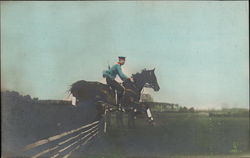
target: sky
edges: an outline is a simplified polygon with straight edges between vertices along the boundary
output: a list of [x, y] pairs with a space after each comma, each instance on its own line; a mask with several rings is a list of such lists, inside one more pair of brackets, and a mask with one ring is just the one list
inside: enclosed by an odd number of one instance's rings
[[44, 2], [34, 1], [32, 2], [1, 2], [1, 90], [15, 90], [23, 94], [27, 94], [40, 99], [65, 99], [68, 95], [67, 91], [72, 83], [79, 80], [98, 81], [103, 82], [102, 71], [117, 61], [117, 56], [126, 56], [126, 63], [123, 67], [123, 71], [129, 76], [144, 69], [154, 69], [161, 90], [157, 92], [147, 88], [143, 91], [152, 95], [155, 101], [174, 103], [189, 107], [204, 109], [227, 107], [249, 108], [249, 65], [248, 43], [249, 39], [248, 32], [248, 1], [155, 1], [119, 1], [71, 2], [67, 1], [55, 2]]

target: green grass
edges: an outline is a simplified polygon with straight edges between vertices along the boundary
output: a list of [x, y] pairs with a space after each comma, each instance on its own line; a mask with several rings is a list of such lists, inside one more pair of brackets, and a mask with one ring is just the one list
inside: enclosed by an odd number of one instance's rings
[[[120, 130], [115, 124], [114, 116], [112, 119], [113, 126], [109, 128], [107, 132], [99, 143], [94, 143], [87, 148], [88, 149], [83, 152], [87, 154], [84, 157], [98, 158], [105, 157], [113, 158], [112, 157], [120, 158], [129, 157], [155, 157], [180, 156], [182, 155], [194, 157], [200, 155], [210, 156], [223, 155], [236, 156], [245, 153], [249, 151], [249, 117], [213, 117], [201, 116], [196, 114], [174, 113], [157, 113], [155, 118], [156, 124], [154, 127], [148, 125], [145, 119], [136, 119], [136, 129], [128, 129], [126, 126]], [[126, 117], [124, 122], [126, 123]]]

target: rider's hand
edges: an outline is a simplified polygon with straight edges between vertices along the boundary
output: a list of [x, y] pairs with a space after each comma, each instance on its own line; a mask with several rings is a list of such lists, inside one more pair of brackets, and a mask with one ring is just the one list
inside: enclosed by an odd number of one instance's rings
[[133, 78], [128, 78], [129, 81], [133, 82]]

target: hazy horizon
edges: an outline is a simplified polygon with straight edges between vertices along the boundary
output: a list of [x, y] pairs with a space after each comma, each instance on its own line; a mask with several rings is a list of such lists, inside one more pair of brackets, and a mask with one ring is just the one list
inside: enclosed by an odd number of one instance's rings
[[201, 109], [228, 107], [249, 108], [249, 90], [248, 17], [249, 10], [247, 1], [230, 1], [226, 2], [214, 1], [188, 1], [181, 1], [177, 2], [169, 1], [118, 2], [114, 1], [104, 2], [35, 2], [1, 2], [1, 90], [13, 90], [42, 99], [65, 99], [69, 85], [78, 80], [103, 81], [102, 71], [117, 61], [117, 56], [121, 55], [127, 57], [126, 63], [123, 67], [124, 72], [129, 76], [144, 68], [151, 69], [155, 68], [155, 72], [161, 89], [158, 93], [148, 89], [143, 91], [151, 94], [155, 101], [174, 103], [184, 106], [193, 107]]

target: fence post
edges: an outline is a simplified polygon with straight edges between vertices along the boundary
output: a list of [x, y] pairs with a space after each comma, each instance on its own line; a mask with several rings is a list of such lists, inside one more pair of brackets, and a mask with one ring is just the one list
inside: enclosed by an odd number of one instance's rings
[[108, 132], [107, 131], [107, 115], [106, 117], [107, 113], [107, 109], [105, 109], [104, 116], [104, 133]]

